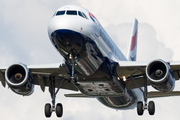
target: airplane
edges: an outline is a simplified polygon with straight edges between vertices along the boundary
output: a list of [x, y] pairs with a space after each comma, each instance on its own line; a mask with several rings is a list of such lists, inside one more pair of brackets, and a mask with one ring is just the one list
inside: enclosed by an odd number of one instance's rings
[[[55, 12], [48, 25], [48, 35], [53, 45], [64, 58], [64, 63], [59, 63], [36, 65], [27, 65], [23, 63], [14, 63], [9, 66], [0, 66], [0, 79], [3, 86], [7, 84], [14, 93], [25, 96], [31, 95], [34, 91], [34, 85], [39, 85], [43, 93], [48, 86], [52, 100], [52, 104], [46, 102], [44, 109], [45, 115], [47, 118], [51, 117], [52, 112], [56, 113], [57, 117], [62, 117], [63, 113], [63, 107], [61, 103], [56, 103], [56, 97], [60, 89], [64, 89], [74, 91], [80, 91], [75, 94], [65, 94], [66, 97], [78, 97], [95, 98], [108, 107], [119, 110], [125, 110], [137, 108], [137, 114], [141, 116], [147, 109], [150, 115], [155, 115], [155, 104], [152, 100], [148, 102], [148, 98], [152, 98], [174, 96], [180, 96], [180, 91], [173, 91], [175, 85], [175, 81], [180, 78], [180, 62], [166, 62], [161, 59], [156, 59], [152, 61], [136, 61], [137, 53], [137, 45], [138, 23], [137, 18], [134, 21], [127, 57], [126, 58], [117, 46], [103, 28], [95, 16], [88, 10], [82, 7], [74, 5], [67, 5], [61, 7]], [[152, 86], [156, 91], [148, 91], [148, 86]]]

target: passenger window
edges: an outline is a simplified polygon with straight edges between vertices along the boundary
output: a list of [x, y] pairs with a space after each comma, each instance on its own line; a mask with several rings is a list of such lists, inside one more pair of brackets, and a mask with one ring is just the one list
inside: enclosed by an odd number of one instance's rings
[[84, 19], [84, 17], [80, 11], [78, 11], [79, 16], [83, 17]]
[[59, 11], [56, 13], [56, 17], [58, 15], [64, 15], [65, 13], [65, 11]]
[[67, 11], [66, 14], [69, 15], [77, 15], [77, 11]]
[[86, 15], [82, 12], [83, 16], [87, 19], [88, 19]]

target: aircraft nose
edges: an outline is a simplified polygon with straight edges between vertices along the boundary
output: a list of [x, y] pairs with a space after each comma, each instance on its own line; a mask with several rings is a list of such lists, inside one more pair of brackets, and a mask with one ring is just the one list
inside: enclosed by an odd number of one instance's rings
[[77, 31], [77, 32], [81, 30], [82, 26], [83, 25], [78, 24], [78, 20], [79, 21], [77, 16], [71, 17], [73, 16], [69, 17], [70, 16], [56, 17], [57, 16], [53, 17], [49, 23], [48, 28], [48, 32], [50, 36], [54, 31], [62, 29], [67, 29]]
[[51, 36], [51, 34], [56, 31], [59, 30], [70, 30], [80, 33], [88, 35], [89, 33], [89, 31], [93, 30], [93, 26], [94, 27], [91, 22], [88, 22], [90, 21], [79, 16], [71, 16], [65, 15], [63, 16], [54, 16], [50, 21], [48, 27], [48, 33], [50, 38]]

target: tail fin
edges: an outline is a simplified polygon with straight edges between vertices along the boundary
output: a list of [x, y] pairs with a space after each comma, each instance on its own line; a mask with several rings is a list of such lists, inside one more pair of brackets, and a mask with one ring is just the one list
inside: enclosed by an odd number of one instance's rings
[[134, 21], [132, 32], [132, 37], [130, 41], [128, 53], [127, 57], [128, 61], [136, 61], [137, 51], [137, 40], [138, 26], [138, 22], [136, 18]]

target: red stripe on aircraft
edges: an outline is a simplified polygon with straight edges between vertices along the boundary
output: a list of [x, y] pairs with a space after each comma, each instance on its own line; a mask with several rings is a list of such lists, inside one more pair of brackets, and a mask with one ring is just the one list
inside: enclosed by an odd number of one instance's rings
[[97, 18], [91, 13], [89, 13], [89, 16], [93, 17], [95, 19]]
[[133, 51], [135, 47], [137, 44], [137, 30], [135, 34], [132, 38], [131, 43], [130, 51]]

